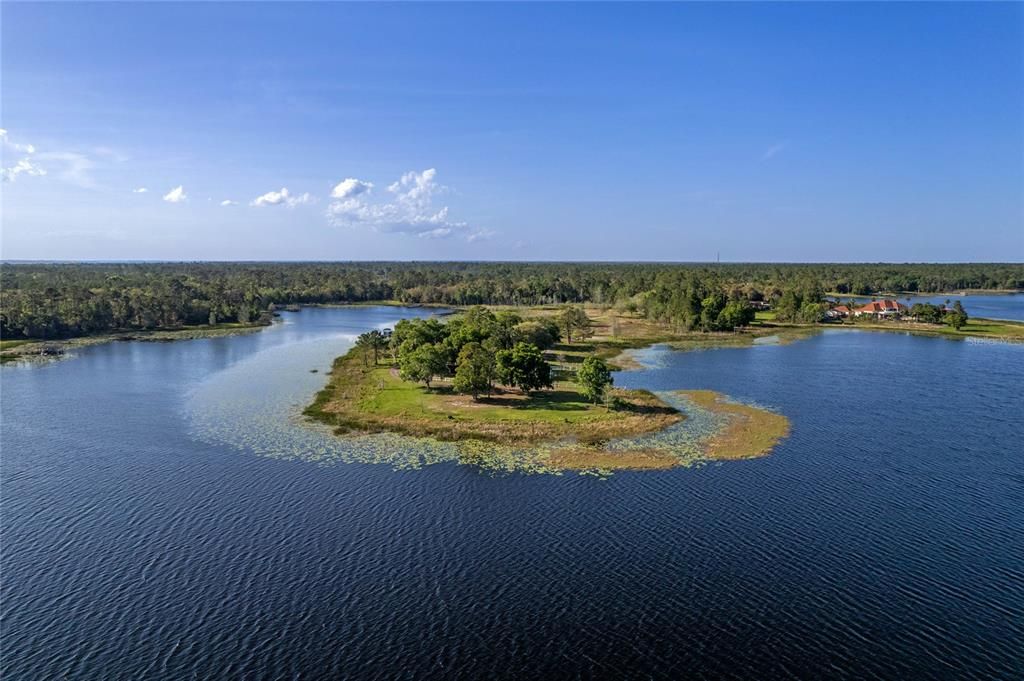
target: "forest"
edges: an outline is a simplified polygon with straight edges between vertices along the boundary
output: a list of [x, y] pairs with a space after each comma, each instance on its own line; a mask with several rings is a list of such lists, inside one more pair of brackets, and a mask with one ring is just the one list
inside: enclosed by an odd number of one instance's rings
[[750, 309], [744, 302], [774, 301], [795, 320], [816, 316], [824, 293], [871, 295], [886, 292], [939, 293], [969, 289], [990, 290], [1024, 289], [1024, 264], [844, 264], [492, 263], [469, 262], [201, 263], [5, 263], [0, 270], [0, 336], [5, 339], [60, 339], [131, 330], [174, 329], [189, 326], [266, 322], [279, 305], [393, 301], [411, 304], [470, 305], [527, 305], [581, 303], [617, 305], [651, 318], [694, 329], [723, 330], [742, 324]]

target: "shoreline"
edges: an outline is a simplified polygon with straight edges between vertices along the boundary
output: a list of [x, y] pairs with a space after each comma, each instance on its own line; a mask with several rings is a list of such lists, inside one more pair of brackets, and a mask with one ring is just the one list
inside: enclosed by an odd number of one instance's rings
[[220, 325], [212, 327], [189, 327], [178, 329], [162, 329], [129, 331], [91, 336], [49, 340], [19, 339], [1, 341], [5, 344], [0, 346], [0, 362], [54, 360], [66, 357], [69, 352], [79, 348], [123, 341], [156, 342], [170, 342], [256, 333], [272, 326], [273, 322], [262, 324], [234, 325]]
[[[450, 379], [436, 379], [431, 387], [402, 380], [388, 359], [369, 360], [354, 347], [334, 360], [327, 381], [302, 413], [308, 419], [326, 427], [337, 437], [355, 440], [380, 435], [392, 435], [454, 446], [461, 452], [459, 460], [465, 463], [486, 461], [498, 455], [503, 461], [519, 461], [521, 469], [563, 471], [660, 470], [713, 461], [766, 456], [789, 432], [789, 421], [783, 415], [709, 391], [671, 391], [657, 394], [643, 389], [613, 389], [617, 404], [605, 406], [585, 400], [574, 380], [574, 368], [587, 356], [615, 358], [616, 364], [634, 366], [628, 352], [663, 343], [688, 347], [746, 346], [767, 335], [802, 338], [818, 329], [759, 329], [742, 334], [674, 333], [643, 318], [621, 318], [607, 310], [602, 313], [590, 310], [595, 328], [625, 335], [607, 336], [599, 330], [594, 337], [553, 346], [544, 353], [558, 377], [552, 389], [525, 394], [497, 386], [493, 393], [475, 400], [452, 391]], [[519, 311], [527, 320], [550, 314], [550, 309], [533, 307]], [[491, 455], [481, 455], [481, 448], [491, 450]]]
[[[1018, 320], [972, 317], [960, 332], [944, 325], [928, 325], [911, 322], [835, 322], [819, 324], [791, 324], [765, 319], [734, 333], [676, 332], [659, 324], [651, 324], [655, 329], [651, 335], [629, 338], [604, 337], [594, 340], [599, 342], [598, 354], [619, 369], [635, 369], [640, 367], [629, 355], [630, 351], [642, 349], [659, 344], [668, 344], [680, 351], [724, 347], [748, 347], [761, 337], [779, 335], [783, 343], [793, 342], [830, 328], [898, 332], [942, 337], [952, 340], [977, 338], [1017, 343], [1024, 342], [1024, 323]], [[267, 323], [217, 325], [213, 327], [200, 326], [175, 329], [136, 330], [62, 339], [0, 339], [0, 363], [22, 360], [56, 359], [77, 348], [118, 341], [169, 342], [254, 333], [274, 325], [272, 321]], [[400, 301], [363, 301], [352, 303], [313, 303], [297, 305], [297, 309], [280, 308], [292, 312], [305, 308], [334, 308], [380, 306], [447, 310], [444, 315], [454, 314], [466, 306], [428, 303], [404, 303]], [[549, 306], [486, 306], [491, 309], [511, 309], [540, 314]], [[978, 294], [1007, 295], [1020, 294], [1024, 291], [1009, 290], [993, 291], [984, 290]], [[611, 308], [587, 307], [601, 316], [607, 314]], [[968, 293], [914, 294], [915, 295], [972, 295]], [[850, 299], [873, 297], [849, 295]]]

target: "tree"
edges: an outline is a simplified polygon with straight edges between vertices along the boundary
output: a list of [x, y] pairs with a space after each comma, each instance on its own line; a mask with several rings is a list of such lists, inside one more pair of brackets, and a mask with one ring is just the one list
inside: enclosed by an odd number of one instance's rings
[[589, 318], [581, 307], [573, 306], [567, 306], [559, 317], [560, 326], [564, 330], [567, 342], [571, 344], [574, 333], [578, 339], [585, 338], [591, 334], [591, 322]]
[[516, 342], [523, 342], [532, 343], [542, 350], [550, 349], [557, 343], [560, 337], [559, 326], [554, 320], [534, 320], [522, 322], [514, 327], [513, 337]]
[[968, 316], [959, 300], [954, 302], [952, 310], [945, 315], [944, 319], [947, 324], [957, 330], [959, 330], [968, 323]]
[[550, 365], [544, 360], [541, 352], [534, 344], [519, 342], [510, 350], [499, 351], [496, 355], [496, 370], [498, 378], [503, 384], [519, 388], [524, 394], [534, 390], [552, 386]]
[[720, 292], [716, 292], [703, 299], [701, 306], [700, 323], [702, 330], [707, 331], [719, 330], [719, 318], [722, 311], [728, 302], [726, 296]]
[[801, 306], [798, 316], [798, 321], [806, 323], [819, 323], [825, 319], [825, 313], [827, 309], [827, 304], [805, 301]]
[[584, 394], [587, 398], [596, 403], [604, 397], [605, 392], [613, 383], [611, 372], [604, 360], [597, 357], [591, 356], [586, 358], [578, 370], [576, 376]]
[[368, 354], [371, 349], [372, 345], [369, 332], [358, 335], [354, 346], [361, 351], [364, 366], [368, 365]]
[[726, 304], [718, 316], [717, 325], [720, 330], [732, 330], [738, 327], [747, 326], [755, 319], [755, 310], [744, 300], [733, 300]]
[[400, 377], [404, 380], [423, 381], [428, 389], [433, 378], [439, 375], [443, 375], [447, 367], [447, 355], [443, 348], [436, 344], [423, 344], [408, 352], [403, 352], [400, 358]]
[[481, 392], [490, 392], [495, 375], [495, 356], [480, 344], [475, 342], [465, 344], [459, 354], [453, 385], [455, 391], [464, 394], [471, 394], [475, 401]]
[[379, 360], [379, 356], [388, 346], [390, 339], [390, 331], [383, 331], [375, 329], [357, 336], [356, 346], [362, 350], [365, 364], [367, 363], [367, 356], [370, 351], [373, 355], [373, 363], [375, 367]]
[[940, 306], [927, 303], [916, 303], [909, 309], [909, 315], [920, 322], [936, 324], [942, 323], [943, 319], [942, 309]]

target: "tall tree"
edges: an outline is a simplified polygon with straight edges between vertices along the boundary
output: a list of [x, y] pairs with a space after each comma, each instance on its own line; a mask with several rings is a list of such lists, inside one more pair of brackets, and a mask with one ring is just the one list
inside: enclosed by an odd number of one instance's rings
[[471, 342], [463, 346], [459, 354], [453, 385], [454, 391], [465, 394], [471, 394], [474, 400], [478, 399], [479, 393], [491, 391], [496, 369], [494, 354], [489, 351], [479, 343]]
[[447, 367], [447, 355], [444, 349], [437, 344], [425, 344], [417, 347], [413, 351], [403, 353], [400, 358], [400, 377], [405, 380], [422, 381], [429, 390], [431, 382], [436, 376], [443, 375]]
[[567, 342], [571, 344], [574, 336], [578, 339], [586, 338], [590, 333], [591, 327], [591, 322], [582, 307], [576, 306], [566, 306], [559, 318], [560, 325], [565, 335]]
[[577, 380], [585, 396], [595, 403], [602, 400], [606, 391], [613, 383], [611, 372], [606, 362], [602, 359], [591, 355], [584, 360], [577, 372]]
[[499, 351], [496, 355], [496, 369], [499, 380], [506, 385], [517, 387], [525, 394], [545, 387], [549, 388], [553, 387], [550, 366], [544, 359], [540, 350], [533, 344], [519, 342], [510, 350]]

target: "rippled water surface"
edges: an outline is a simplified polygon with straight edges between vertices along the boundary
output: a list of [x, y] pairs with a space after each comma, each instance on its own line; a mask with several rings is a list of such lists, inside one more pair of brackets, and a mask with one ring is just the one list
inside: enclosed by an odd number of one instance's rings
[[648, 370], [617, 375], [618, 384], [661, 390], [707, 388], [780, 411], [792, 421], [792, 435], [767, 458], [661, 472], [617, 473], [609, 478], [501, 473], [443, 462], [444, 452], [416, 451], [403, 441], [346, 446], [301, 422], [296, 413], [323, 383], [332, 358], [348, 348], [352, 335], [424, 310], [352, 308], [302, 310], [261, 334], [165, 344], [119, 343], [83, 349], [70, 361], [2, 368], [0, 675], [5, 679], [91, 678], [440, 678], [679, 677], [1020, 678], [1024, 673], [1024, 422], [1024, 346], [836, 330], [799, 343], [681, 353], [656, 348], [642, 354]]

